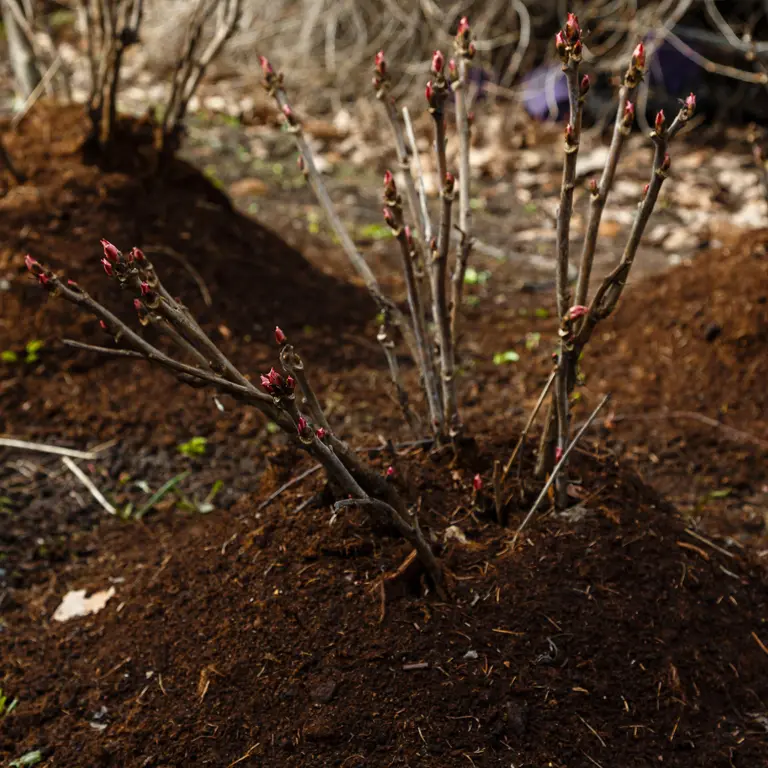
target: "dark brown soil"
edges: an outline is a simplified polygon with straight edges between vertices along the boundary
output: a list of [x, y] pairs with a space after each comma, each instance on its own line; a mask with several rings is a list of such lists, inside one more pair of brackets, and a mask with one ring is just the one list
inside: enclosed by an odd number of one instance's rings
[[[10, 287], [0, 294], [0, 348], [20, 353], [31, 339], [44, 339], [39, 361], [0, 364], [0, 433], [84, 449], [114, 439], [96, 462], [79, 462], [116, 505], [147, 500], [136, 480], [154, 489], [183, 470], [191, 470], [180, 487], [187, 498], [202, 498], [216, 480], [224, 481], [214, 512], [204, 516], [179, 506], [172, 496], [139, 524], [108, 519], [55, 457], [5, 452], [0, 465], [0, 689], [20, 705], [0, 722], [0, 764], [41, 748], [46, 766], [614, 766], [762, 766], [768, 751], [768, 580], [756, 554], [697, 539], [676, 510], [614, 456], [625, 440], [643, 474], [652, 452], [670, 476], [691, 482], [690, 450], [703, 469], [718, 465], [740, 503], [765, 480], [758, 445], [683, 421], [621, 421], [621, 414], [695, 409], [758, 437], [765, 429], [765, 250], [751, 245], [633, 290], [585, 366], [584, 413], [607, 387], [614, 391], [617, 415], [604, 430], [606, 448], [584, 444], [573, 464], [574, 489], [583, 502], [567, 515], [540, 515], [514, 552], [509, 531], [492, 522], [486, 498], [472, 506], [470, 488], [475, 471], [489, 480], [493, 459], [506, 456], [546, 371], [552, 321], [535, 316], [547, 304], [537, 295], [512, 295], [512, 267], [497, 270], [490, 295], [466, 314], [462, 387], [466, 422], [480, 438], [475, 455], [456, 464], [412, 447], [394, 459], [402, 492], [422, 505], [425, 526], [442, 540], [454, 595], [448, 603], [423, 594], [423, 583], [401, 580], [383, 591], [382, 576], [397, 569], [409, 553], [402, 541], [372, 529], [366, 515], [352, 510], [333, 520], [319, 474], [298, 484], [262, 511], [260, 501], [310, 464], [269, 431], [261, 418], [230, 403], [219, 413], [208, 392], [183, 388], [162, 372], [57, 347], [61, 335], [102, 343], [96, 324], [44, 298], [22, 269], [26, 250], [117, 304], [100, 272], [98, 238], [106, 235], [120, 245], [162, 246], [185, 255], [211, 291], [210, 309], [185, 265], [154, 259], [211, 333], [243, 368], [255, 374], [275, 361], [269, 330], [277, 320], [299, 343], [336, 427], [357, 446], [376, 445], [379, 434], [406, 440], [373, 337], [372, 308], [365, 294], [342, 279], [347, 268], [333, 251], [314, 267], [259, 225], [232, 212], [226, 200], [188, 167], [178, 164], [161, 183], [145, 181], [142, 164], [107, 172], [81, 159], [82, 123], [76, 111], [39, 112], [8, 143], [32, 181], [0, 199], [0, 275]], [[49, 618], [67, 590], [111, 587], [117, 594], [98, 615], [59, 624]], [[512, 506], [510, 525], [517, 525], [540, 487], [527, 480]], [[208, 438], [206, 456], [188, 460], [175, 447], [195, 434]], [[526, 355], [518, 366], [494, 366], [489, 358], [510, 347]], [[524, 353], [528, 331], [542, 332], [540, 349]], [[698, 339], [701, 329], [714, 322], [722, 329], [710, 342]], [[659, 455], [656, 442], [676, 441], [686, 449]], [[530, 477], [531, 450], [525, 452], [523, 477]], [[445, 536], [456, 525], [467, 543]], [[372, 456], [377, 465], [393, 463], [392, 457]]]

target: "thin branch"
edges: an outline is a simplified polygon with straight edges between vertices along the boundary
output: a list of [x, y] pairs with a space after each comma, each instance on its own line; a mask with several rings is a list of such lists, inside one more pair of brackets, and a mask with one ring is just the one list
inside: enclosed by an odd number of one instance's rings
[[518, 528], [510, 545], [510, 549], [514, 549], [516, 543], [520, 535], [546, 495], [550, 487], [557, 477], [560, 470], [566, 463], [569, 455], [580, 439], [592, 423], [603, 406], [607, 403], [610, 398], [610, 394], [606, 394], [578, 432], [570, 444], [566, 448], [532, 507]]
[[554, 368], [549, 377], [530, 415], [510, 457], [504, 468], [502, 478], [502, 483], [505, 481], [515, 460], [542, 405], [551, 388], [556, 376], [557, 368]]
[[64, 456], [86, 460], [95, 460], [99, 458], [98, 452], [89, 452], [32, 442], [25, 441], [11, 438], [0, 437], [0, 447], [14, 448], [18, 449]]
[[424, 173], [421, 162], [414, 130], [407, 107], [403, 107], [402, 113], [407, 137], [416, 168], [416, 182], [418, 189], [419, 200], [420, 204], [422, 225], [424, 236], [425, 247], [427, 247], [433, 236], [431, 219], [428, 208], [426, 190], [424, 182]]
[[388, 364], [391, 379], [397, 393], [398, 401], [406, 421], [413, 432], [418, 435], [421, 422], [410, 406], [408, 394], [402, 382], [394, 344], [389, 333], [389, 322], [387, 313], [384, 313], [384, 318], [377, 335], [377, 339], [382, 347]]
[[81, 482], [91, 494], [98, 503], [111, 515], [115, 515], [116, 511], [115, 507], [107, 501], [107, 500], [95, 485], [69, 457], [66, 456], [62, 458], [62, 462]]
[[468, 27], [464, 26], [467, 31], [466, 35], [460, 31], [455, 40], [457, 58], [457, 78], [453, 85], [456, 115], [456, 128], [459, 140], [459, 221], [458, 225], [460, 236], [456, 261], [452, 277], [452, 289], [450, 325], [450, 334], [454, 351], [457, 345], [457, 331], [458, 317], [461, 307], [466, 270], [473, 243], [471, 235], [470, 182], [470, 130], [467, 101], [469, 80], [468, 71], [474, 48], [470, 41]]
[[285, 483], [264, 500], [258, 507], [258, 511], [262, 511], [284, 492], [313, 474], [323, 467], [321, 464], [316, 464]]

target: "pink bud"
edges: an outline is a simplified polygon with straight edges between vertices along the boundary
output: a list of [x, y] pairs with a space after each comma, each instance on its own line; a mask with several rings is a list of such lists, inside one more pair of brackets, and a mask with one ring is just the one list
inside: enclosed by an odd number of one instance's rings
[[259, 56], [259, 61], [264, 75], [267, 77], [274, 75], [274, 70], [271, 64], [267, 58], [263, 56]]
[[289, 375], [286, 379], [285, 384], [286, 389], [290, 392], [293, 392], [295, 388], [295, 381], [293, 377]]
[[268, 394], [273, 394], [274, 389], [272, 385], [268, 376], [262, 374], [260, 377], [260, 382], [262, 386]]
[[317, 429], [316, 433], [317, 437], [321, 440], [324, 440], [327, 435], [327, 431], [323, 428], [321, 427]]
[[99, 324], [103, 331], [108, 331], [108, 328], [104, 320], [99, 320]]
[[444, 56], [441, 51], [437, 50], [433, 52], [432, 63], [432, 72], [437, 75], [441, 74], [443, 72], [445, 64], [445, 60]]
[[453, 81], [458, 79], [458, 70], [457, 65], [454, 59], [450, 59], [448, 63], [448, 74], [451, 80]]
[[583, 98], [589, 92], [590, 86], [590, 79], [589, 75], [585, 74], [582, 79], [580, 85], [580, 94]]
[[430, 107], [434, 106], [433, 100], [434, 98], [434, 91], [433, 86], [431, 80], [426, 83], [425, 89], [425, 96], [428, 103]]
[[671, 159], [669, 154], [666, 152], [660, 169], [664, 173], [668, 172], [671, 166]]
[[563, 449], [559, 447], [557, 447], [555, 451], [555, 461], [558, 462], [562, 459], [563, 453]]
[[395, 220], [392, 211], [386, 206], [383, 210], [383, 217], [387, 225], [393, 228], [395, 227]]
[[24, 258], [26, 268], [30, 271], [34, 271], [35, 268], [40, 266], [38, 262], [28, 254]]
[[280, 373], [278, 372], [272, 367], [269, 372], [267, 376], [270, 383], [274, 387], [283, 387], [283, 379]]
[[581, 29], [577, 18], [575, 14], [569, 12], [564, 29], [565, 36], [569, 42], [573, 42], [574, 40], [578, 39], [581, 33]]
[[136, 298], [133, 300], [134, 308], [139, 312], [143, 310], [143, 305], [140, 299]]
[[654, 129], [657, 134], [663, 132], [665, 125], [665, 115], [663, 110], [660, 110], [657, 114], [655, 120]]
[[141, 281], [140, 286], [141, 295], [144, 296], [148, 295], [150, 291], [150, 288], [147, 282]]
[[375, 57], [375, 70], [378, 74], [382, 76], [386, 74], [387, 66], [384, 52], [382, 50], [377, 53]]
[[455, 179], [454, 175], [450, 172], [446, 172], [444, 182], [444, 188], [445, 192], [449, 194], [453, 192], [455, 184]]
[[582, 316], [588, 314], [589, 310], [587, 306], [583, 305], [575, 305], [570, 308], [568, 313], [571, 320], [577, 319]]
[[566, 54], [566, 50], [567, 46], [566, 42], [565, 37], [562, 31], [558, 31], [555, 36], [555, 45], [557, 53], [562, 57]]
[[574, 128], [572, 124], [568, 123], [565, 129], [565, 138], [566, 144], [571, 145], [575, 144], [576, 139], [575, 136], [575, 132]]
[[103, 247], [105, 257], [110, 261], [114, 262], [118, 261], [119, 251], [116, 246], [104, 239], [101, 239], [101, 243]]
[[409, 249], [413, 249], [413, 239], [411, 230], [410, 226], [406, 225], [404, 229], [405, 236], [407, 245], [408, 245]]
[[457, 36], [458, 36], [466, 40], [470, 34], [470, 27], [467, 15], [460, 18], [457, 30]]
[[131, 260], [138, 262], [142, 262], [146, 260], [146, 258], [142, 250], [138, 247], [134, 247], [131, 252]]
[[572, 54], [575, 59], [581, 59], [583, 51], [583, 46], [581, 41], [582, 40], [578, 39], [572, 44], [571, 51]]
[[288, 104], [285, 104], [282, 109], [282, 111], [289, 123], [293, 123], [294, 119], [294, 114], [291, 108]]
[[695, 111], [696, 105], [696, 97], [694, 93], [690, 93], [688, 97], [686, 98], [685, 103], [685, 107], [688, 111], [689, 115]]
[[649, 185], [647, 182], [644, 186], [642, 193], [642, 199], [644, 200], [646, 197], [649, 190]]
[[625, 106], [623, 118], [623, 122], [625, 126], [629, 126], [633, 123], [635, 115], [635, 108], [634, 104], [630, 101], [628, 101]]
[[302, 436], [307, 432], [308, 428], [308, 423], [305, 417], [301, 416], [298, 420], [297, 425], [297, 430], [299, 435]]
[[105, 257], [101, 259], [101, 263], [106, 273], [109, 277], [113, 277], [113, 269], [112, 265], [108, 259]]
[[37, 276], [39, 281], [41, 285], [47, 285], [49, 281], [49, 277], [44, 273], [46, 272], [40, 272]]
[[386, 476], [389, 480], [389, 478], [394, 478], [396, 474], [396, 469], [391, 465], [387, 467], [386, 472]]
[[275, 339], [278, 345], [282, 345], [286, 343], [287, 339], [286, 335], [284, 333], [279, 326], [275, 326]]
[[395, 196], [397, 192], [396, 187], [395, 181], [392, 173], [388, 169], [384, 175], [383, 183], [384, 189], [384, 194], [385, 198], [389, 198]]
[[476, 474], [473, 479], [473, 490], [478, 493], [483, 487], [483, 481], [480, 474]]
[[646, 60], [645, 48], [641, 41], [636, 47], [633, 52], [632, 57], [632, 65], [637, 68], [641, 70], [645, 68]]

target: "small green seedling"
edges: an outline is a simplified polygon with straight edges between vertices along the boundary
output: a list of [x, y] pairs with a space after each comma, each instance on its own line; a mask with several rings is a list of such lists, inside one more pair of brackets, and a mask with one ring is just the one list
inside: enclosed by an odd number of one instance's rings
[[483, 270], [479, 271], [471, 267], [467, 267], [465, 274], [464, 281], [465, 285], [485, 285], [490, 280], [492, 273], [488, 270]]
[[8, 716], [15, 709], [18, 704], [18, 699], [15, 698], [9, 702], [7, 696], [0, 687], [0, 718]]
[[188, 441], [177, 446], [177, 450], [184, 455], [190, 457], [205, 455], [207, 444], [207, 438], [200, 436], [194, 436]]
[[526, 350], [532, 351], [538, 348], [540, 343], [541, 337], [541, 333], [537, 332], [530, 332], [526, 334], [526, 338], [525, 342]]
[[508, 363], [514, 363], [520, 361], [520, 355], [513, 350], [508, 350], [504, 352], [494, 354], [493, 361], [495, 365], [500, 365]]
[[5, 350], [0, 353], [0, 360], [5, 363], [13, 364], [18, 362], [18, 356], [16, 352], [12, 350]]
[[132, 517], [137, 520], [141, 519], [173, 489], [190, 474], [188, 470], [174, 477], [169, 480], [158, 489], [150, 498], [147, 502], [133, 513]]
[[35, 750], [26, 753], [19, 758], [9, 763], [9, 768], [25, 768], [29, 766], [33, 766], [38, 764], [43, 761], [43, 756], [41, 750]]
[[31, 340], [26, 344], [25, 349], [26, 356], [24, 361], [29, 364], [37, 362], [39, 358], [37, 353], [43, 348], [44, 344], [43, 340]]

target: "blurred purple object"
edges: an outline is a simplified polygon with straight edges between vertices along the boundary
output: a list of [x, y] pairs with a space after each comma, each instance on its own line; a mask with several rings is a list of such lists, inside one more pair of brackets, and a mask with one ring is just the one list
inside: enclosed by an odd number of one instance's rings
[[[568, 111], [568, 96], [566, 79], [559, 65], [544, 65], [534, 70], [523, 79], [523, 103], [526, 110], [531, 116], [540, 120], [553, 119], [564, 119]], [[704, 72], [693, 62], [669, 43], [664, 43], [649, 60], [647, 76], [652, 93], [655, 88], [664, 89], [669, 96], [685, 96], [689, 90], [695, 90]]]

